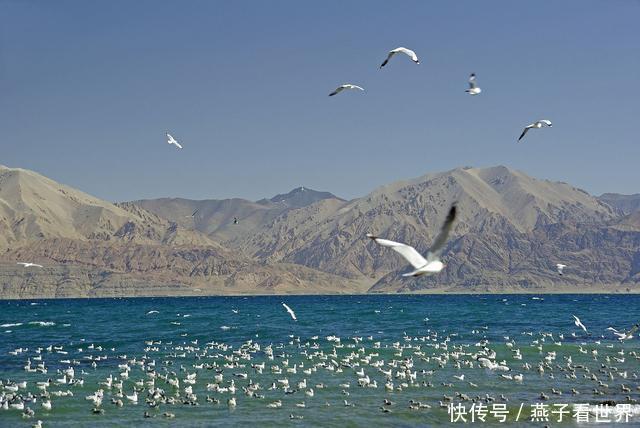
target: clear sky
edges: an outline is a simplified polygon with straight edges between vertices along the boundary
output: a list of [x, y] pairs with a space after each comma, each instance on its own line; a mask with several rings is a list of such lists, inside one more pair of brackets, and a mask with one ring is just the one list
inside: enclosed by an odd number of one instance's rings
[[[640, 2], [634, 0], [520, 1], [184, 1], [0, 1], [0, 164], [30, 169], [110, 201], [167, 196], [198, 198], [242, 197], [252, 199], [275, 195], [300, 185], [330, 191], [347, 198], [358, 197], [385, 183], [461, 166], [508, 165], [538, 177], [568, 182], [595, 194], [605, 192], [640, 193], [639, 87], [640, 75]], [[382, 71], [378, 67], [390, 49], [401, 46], [416, 50], [422, 64], [415, 65], [406, 57], [396, 57]], [[515, 143], [524, 125], [541, 118], [553, 120], [554, 128], [532, 131], [521, 144]], [[475, 98], [464, 93], [470, 72], [476, 72], [483, 93]], [[367, 91], [327, 96], [339, 83], [361, 84]], [[165, 143], [164, 132], [168, 130], [185, 145], [181, 152]]]

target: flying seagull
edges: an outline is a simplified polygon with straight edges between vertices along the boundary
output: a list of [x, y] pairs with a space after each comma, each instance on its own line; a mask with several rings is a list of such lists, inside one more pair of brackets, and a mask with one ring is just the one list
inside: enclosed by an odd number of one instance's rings
[[283, 302], [282, 304], [283, 306], [290, 315], [294, 321], [298, 321], [297, 320], [295, 313], [288, 305]]
[[234, 217], [233, 220], [233, 224], [238, 224], [238, 220], [237, 217]]
[[190, 215], [188, 215], [184, 217], [190, 218], [194, 218], [195, 216], [199, 211], [199, 209], [197, 209]]
[[471, 95], [477, 95], [481, 93], [482, 92], [481, 88], [477, 86], [475, 73], [472, 73], [469, 78], [468, 82], [469, 84], [469, 88], [465, 92], [469, 93]]
[[563, 270], [566, 266], [566, 265], [559, 263], [557, 265], [556, 263], [556, 268], [559, 275], [563, 275]]
[[417, 64], [419, 64], [420, 63], [416, 54], [414, 51], [403, 47], [399, 47], [390, 51], [389, 52], [387, 57], [384, 61], [380, 66], [380, 68], [384, 67], [394, 55], [398, 53], [402, 53], [410, 57], [412, 61], [413, 61]]
[[542, 119], [528, 125], [523, 129], [523, 131], [518, 140], [519, 141], [523, 138], [530, 129], [537, 128], [537, 129], [545, 127], [552, 127], [552, 122], [546, 119]]
[[180, 145], [171, 134], [167, 133], [166, 132], [167, 142], [169, 144], [175, 145], [178, 149], [182, 149], [183, 148], [181, 144]]
[[577, 327], [579, 327], [585, 331], [585, 333], [588, 333], [586, 327], [577, 316], [573, 315], [571, 316], [573, 316], [575, 320], [574, 322]]
[[38, 264], [27, 262], [19, 262], [16, 264], [21, 265], [23, 265], [24, 268], [33, 267], [43, 268], [43, 266]]
[[636, 324], [627, 332], [621, 332], [612, 327], [607, 328], [607, 330], [609, 330], [613, 332], [613, 334], [617, 336], [618, 340], [622, 341], [627, 340], [633, 338], [633, 333], [638, 330], [639, 327], [640, 329], [640, 324]]
[[401, 255], [413, 266], [415, 270], [409, 273], [403, 274], [403, 276], [419, 276], [430, 273], [435, 273], [439, 272], [444, 268], [444, 264], [440, 261], [440, 256], [449, 234], [456, 216], [456, 205], [454, 204], [450, 209], [443, 225], [431, 248], [429, 249], [426, 259], [412, 247], [403, 243], [399, 243], [384, 239], [381, 239], [371, 234], [366, 235], [378, 244], [392, 249]]
[[362, 91], [365, 89], [361, 87], [356, 85], [350, 84], [344, 84], [342, 85], [341, 85], [337, 88], [331, 93], [330, 92], [329, 96], [334, 96], [347, 89], [351, 89], [349, 90], [356, 89]]

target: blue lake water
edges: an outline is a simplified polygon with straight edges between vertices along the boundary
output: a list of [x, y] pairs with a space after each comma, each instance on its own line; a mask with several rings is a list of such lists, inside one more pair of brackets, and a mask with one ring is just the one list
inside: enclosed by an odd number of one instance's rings
[[[605, 328], [627, 329], [640, 321], [640, 295], [454, 295], [303, 296], [84, 299], [0, 301], [0, 377], [4, 383], [27, 381], [26, 388], [18, 388], [12, 403], [23, 402], [36, 413], [32, 418], [23, 418], [21, 409], [0, 410], [0, 426], [30, 426], [40, 419], [44, 426], [244, 426], [257, 423], [261, 426], [428, 426], [452, 424], [447, 410], [439, 402], [472, 405], [472, 398], [491, 409], [495, 403], [505, 403], [512, 423], [520, 410], [520, 424], [543, 426], [545, 422], [528, 422], [531, 405], [543, 401], [551, 410], [555, 404], [598, 403], [608, 400], [626, 404], [640, 398], [640, 363], [637, 337], [621, 343]], [[147, 404], [149, 381], [155, 373], [180, 381], [179, 389], [157, 377], [153, 387], [174, 398], [172, 403], [157, 399]], [[130, 367], [119, 397], [117, 389], [99, 385], [111, 374], [118, 381], [124, 364]], [[490, 360], [508, 366], [510, 372], [480, 367], [478, 352], [496, 353]], [[83, 386], [57, 383], [67, 368], [74, 367], [74, 379], [83, 379]], [[47, 380], [52, 410], [42, 409], [43, 391], [36, 384]], [[597, 426], [640, 426], [638, 414], [625, 423], [616, 424], [612, 413], [609, 421]], [[102, 387], [103, 397], [100, 407], [85, 398]], [[32, 369], [43, 362], [48, 373], [27, 372], [24, 368], [30, 358]], [[574, 326], [572, 314], [577, 315], [587, 327], [589, 334]], [[252, 383], [261, 384], [252, 397], [242, 390]], [[137, 405], [126, 399], [135, 389], [140, 390]], [[295, 322], [280, 303], [285, 302], [297, 313]], [[237, 392], [216, 391], [212, 384], [228, 389], [232, 380]], [[482, 426], [500, 425], [496, 419], [488, 416]], [[186, 398], [187, 386], [196, 395], [195, 404]], [[432, 406], [411, 409], [410, 400]], [[55, 391], [71, 391], [73, 396], [54, 396]], [[235, 395], [237, 406], [230, 408], [226, 401]], [[260, 374], [251, 365], [264, 363], [265, 367]], [[358, 381], [366, 376], [370, 386], [360, 387]], [[283, 388], [277, 381], [287, 378], [290, 388]], [[184, 381], [195, 373], [195, 381], [191, 386]], [[522, 374], [523, 381], [504, 378]], [[94, 406], [103, 410], [104, 414], [93, 414]], [[576, 423], [572, 415], [567, 416], [568, 425]], [[267, 406], [280, 400], [280, 409]], [[216, 374], [224, 376], [219, 383], [213, 379]], [[272, 360], [265, 350], [271, 344]], [[123, 407], [111, 403], [120, 399]], [[550, 398], [542, 401], [541, 392]]]

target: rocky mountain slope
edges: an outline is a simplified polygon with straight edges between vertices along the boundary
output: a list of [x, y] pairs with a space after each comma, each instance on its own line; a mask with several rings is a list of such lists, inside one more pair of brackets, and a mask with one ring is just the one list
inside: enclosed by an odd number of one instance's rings
[[626, 195], [619, 194], [615, 193], [606, 193], [599, 196], [598, 199], [599, 200], [606, 203], [624, 215], [628, 215], [638, 211], [640, 211], [640, 194]]
[[[13, 297], [36, 295], [57, 296], [277, 293], [401, 292], [640, 291], [640, 211], [628, 213], [628, 200], [620, 197], [597, 198], [569, 184], [536, 179], [516, 170], [501, 166], [488, 168], [458, 168], [380, 187], [364, 197], [347, 202], [329, 193], [302, 188], [255, 202], [239, 199], [194, 201], [183, 199], [160, 199], [110, 204], [29, 171], [0, 167], [0, 296]], [[366, 239], [367, 232], [414, 246], [425, 253], [438, 231], [449, 207], [456, 202], [459, 214], [444, 252], [445, 269], [438, 275], [403, 279], [402, 275], [409, 267], [399, 255]], [[46, 267], [25, 269], [15, 265], [17, 261], [38, 261]], [[563, 277], [554, 272], [556, 262], [567, 264]], [[624, 206], [615, 201], [625, 200]]]
[[[175, 223], [186, 229], [198, 231], [219, 242], [230, 241], [251, 235], [259, 228], [268, 224], [279, 215], [292, 209], [304, 207], [323, 200], [344, 201], [329, 192], [321, 192], [303, 187], [299, 187], [286, 194], [281, 194], [269, 199], [265, 199], [255, 202], [239, 198], [219, 200], [191, 200], [179, 198], [167, 198], [135, 201], [117, 205], [124, 206], [137, 206]], [[238, 218], [238, 224], [234, 224], [234, 218]]]
[[[592, 230], [617, 218], [612, 208], [579, 189], [566, 184], [533, 179], [520, 172], [503, 167], [481, 169], [461, 168], [381, 187], [368, 195], [345, 204], [322, 201], [304, 208], [281, 215], [255, 235], [236, 243], [246, 253], [268, 261], [289, 261], [351, 278], [366, 277], [376, 279], [391, 273], [394, 279], [406, 264], [401, 257], [368, 241], [365, 237], [366, 232], [413, 245], [420, 251], [427, 251], [451, 204], [457, 202], [459, 215], [453, 230], [453, 238], [449, 244], [449, 257], [457, 260], [456, 243], [477, 249], [485, 245], [489, 250], [475, 259], [465, 260], [462, 273], [453, 276], [452, 267], [445, 274], [432, 278], [441, 286], [476, 286], [482, 282], [494, 282], [499, 277], [503, 283], [516, 286], [520, 283], [511, 270], [505, 268], [518, 240], [533, 246], [546, 244], [550, 240], [537, 232], [557, 224], [582, 230]], [[473, 277], [468, 275], [472, 267], [483, 272]], [[549, 252], [547, 265], [552, 262], [553, 252]], [[373, 290], [381, 290], [379, 283]]]
[[[328, 293], [362, 291], [361, 284], [301, 266], [291, 266], [285, 263], [265, 264], [245, 257], [230, 249], [225, 248], [212, 239], [196, 230], [190, 230], [133, 204], [111, 204], [27, 170], [0, 167], [0, 279], [0, 297], [51, 297], [61, 295], [129, 295], [270, 293]], [[45, 268], [22, 268], [16, 265], [19, 260], [41, 263]], [[137, 286], [127, 291], [128, 282]]]

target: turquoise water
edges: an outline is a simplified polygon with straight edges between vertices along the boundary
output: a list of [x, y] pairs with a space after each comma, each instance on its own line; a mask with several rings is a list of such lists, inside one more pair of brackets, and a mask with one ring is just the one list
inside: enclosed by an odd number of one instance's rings
[[[30, 426], [40, 419], [44, 426], [202, 426], [259, 424], [263, 426], [299, 425], [304, 426], [430, 426], [450, 423], [450, 415], [438, 404], [448, 396], [469, 408], [473, 402], [462, 400], [457, 394], [485, 398], [487, 393], [496, 401], [482, 402], [490, 407], [504, 394], [511, 421], [524, 403], [520, 421], [528, 419], [531, 405], [540, 401], [541, 392], [549, 396], [545, 403], [598, 403], [608, 399], [621, 403], [640, 398], [640, 366], [637, 337], [620, 344], [606, 327], [625, 329], [640, 321], [640, 296], [600, 295], [570, 295], [364, 296], [334, 296], [147, 298], [74, 300], [0, 301], [0, 379], [28, 383], [19, 393], [36, 415], [26, 420], [19, 409], [0, 410], [0, 426]], [[122, 363], [130, 366], [129, 376], [121, 385], [124, 396], [140, 390], [137, 405], [122, 397], [123, 407], [112, 404], [118, 389], [98, 385], [111, 374], [118, 379]], [[176, 401], [172, 404], [156, 399], [156, 408], [145, 403], [150, 386], [134, 382], [151, 379], [150, 371], [181, 381], [179, 389], [156, 377], [154, 386]], [[497, 352], [492, 361], [504, 361], [511, 371], [505, 372], [478, 367], [477, 353], [484, 347]], [[51, 397], [52, 410], [44, 410], [36, 382], [55, 381], [46, 391], [72, 391], [73, 397]], [[72, 366], [84, 385], [55, 384], [63, 375], [56, 373]], [[236, 394], [206, 390], [216, 374], [222, 374], [221, 388], [229, 387], [233, 378]], [[85, 397], [103, 388], [102, 414], [93, 414], [94, 404]], [[30, 357], [33, 369], [39, 361], [33, 359], [41, 356], [48, 373], [30, 373], [23, 368]], [[398, 378], [398, 371], [406, 372], [401, 363], [411, 360], [415, 381]], [[357, 386], [361, 369], [378, 388]], [[572, 314], [578, 315], [589, 330], [589, 335], [574, 326]], [[287, 378], [291, 389], [269, 389], [273, 382]], [[242, 391], [250, 382], [261, 384], [254, 397]], [[381, 372], [392, 368], [393, 391], [385, 390], [387, 375]], [[410, 400], [420, 401], [432, 408], [409, 409]], [[285, 302], [295, 311], [298, 321], [293, 321], [280, 302]], [[188, 374], [197, 373], [194, 385], [183, 383]], [[523, 374], [522, 383], [501, 377]], [[183, 388], [190, 386], [197, 399], [189, 399]], [[626, 426], [640, 425], [640, 416], [635, 415]], [[235, 395], [237, 406], [230, 409], [226, 400]], [[536, 367], [550, 357], [542, 375]], [[90, 357], [105, 356], [92, 368]], [[266, 364], [260, 375], [251, 364]], [[498, 425], [497, 421], [488, 417], [483, 426]], [[272, 344], [272, 361], [264, 350]], [[280, 399], [282, 408], [267, 407]], [[283, 370], [281, 374], [271, 372], [274, 365]], [[513, 358], [518, 348], [523, 359]], [[552, 394], [552, 388], [562, 391], [562, 395]], [[207, 402], [207, 395], [221, 402]], [[382, 403], [385, 398], [394, 403], [387, 406]], [[37, 399], [28, 403], [29, 392]], [[313, 397], [304, 393], [313, 388]], [[168, 420], [163, 413], [176, 415]], [[147, 364], [155, 360], [155, 370]], [[401, 362], [390, 368], [392, 360]], [[574, 371], [576, 379], [566, 377]], [[594, 388], [603, 392], [594, 396]], [[381, 407], [392, 410], [383, 414]], [[296, 373], [286, 372], [295, 366]]]

